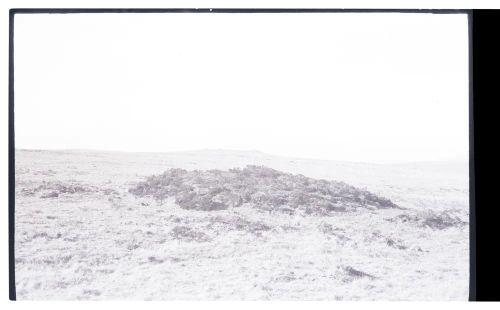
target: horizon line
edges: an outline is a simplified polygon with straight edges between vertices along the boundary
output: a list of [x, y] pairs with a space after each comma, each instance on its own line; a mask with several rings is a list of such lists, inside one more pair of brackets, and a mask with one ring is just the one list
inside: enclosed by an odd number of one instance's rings
[[109, 153], [156, 154], [177, 154], [181, 153], [212, 152], [229, 152], [252, 153], [256, 153], [271, 157], [281, 157], [293, 159], [309, 160], [330, 161], [358, 163], [383, 164], [393, 164], [416, 163], [448, 162], [469, 162], [471, 158], [458, 158], [436, 159], [424, 159], [414, 160], [394, 159], [372, 160], [359, 160], [337, 159], [330, 159], [315, 157], [311, 157], [287, 155], [280, 155], [269, 153], [255, 149], [235, 149], [213, 148], [206, 148], [172, 151], [133, 151], [97, 149], [87, 148], [70, 148], [66, 149], [60, 148], [29, 148], [23, 147], [21, 148], [15, 147], [15, 151], [36, 151], [59, 152], [63, 151], [70, 152], [96, 152]]

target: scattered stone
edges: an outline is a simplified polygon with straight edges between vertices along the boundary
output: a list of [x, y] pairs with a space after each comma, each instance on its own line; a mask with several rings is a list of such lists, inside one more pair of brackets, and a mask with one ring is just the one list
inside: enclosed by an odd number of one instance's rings
[[208, 235], [202, 232], [198, 231], [186, 226], [175, 226], [170, 233], [170, 235], [175, 239], [191, 242], [207, 242], [211, 240]]
[[43, 194], [39, 197], [42, 198], [55, 198], [59, 196], [59, 193], [55, 191], [45, 194]]

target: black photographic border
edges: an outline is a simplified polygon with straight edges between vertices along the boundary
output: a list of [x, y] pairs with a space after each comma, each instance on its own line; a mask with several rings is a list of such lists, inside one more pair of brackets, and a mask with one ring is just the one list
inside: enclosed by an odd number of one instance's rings
[[[493, 66], [489, 66], [496, 55], [491, 49], [494, 39], [493, 35], [482, 37], [484, 29], [495, 30], [494, 27], [499, 28], [500, 22], [500, 11], [494, 10], [431, 9], [312, 9], [308, 8], [300, 9], [264, 9], [250, 8], [246, 9], [214, 8], [183, 8], [169, 9], [165, 8], [149, 9], [127, 8], [93, 9], [86, 8], [76, 9], [53, 8], [49, 9], [10, 9], [9, 14], [9, 118], [8, 126], [9, 139], [9, 170], [8, 175], [9, 189], [8, 222], [9, 244], [9, 300], [16, 300], [15, 273], [15, 153], [14, 116], [14, 18], [16, 14], [74, 14], [97, 13], [201, 13], [207, 14], [228, 13], [267, 13], [271, 14], [282, 13], [420, 13], [443, 14], [468, 14], [469, 42], [469, 147], [470, 237], [469, 301], [486, 300], [498, 300], [498, 292], [494, 292], [494, 287], [481, 286], [478, 292], [477, 287], [477, 281], [476, 266], [478, 262], [476, 255], [476, 201], [481, 201], [481, 207], [486, 200], [478, 200], [476, 195], [477, 157], [477, 134], [485, 129], [477, 130], [477, 122], [478, 108], [482, 108], [489, 102], [494, 101], [490, 95], [495, 88], [494, 81], [484, 82], [489, 78], [484, 73], [498, 73]], [[485, 273], [492, 279], [491, 269], [486, 268]], [[489, 225], [495, 225], [491, 216]], [[492, 228], [483, 235], [490, 235]], [[490, 58], [482, 56], [486, 51]], [[496, 102], [500, 102], [498, 94], [496, 94]], [[490, 264], [496, 262], [490, 257]], [[484, 222], [480, 228], [488, 225]], [[498, 45], [495, 51], [500, 52]], [[489, 210], [483, 209], [481, 213]]]

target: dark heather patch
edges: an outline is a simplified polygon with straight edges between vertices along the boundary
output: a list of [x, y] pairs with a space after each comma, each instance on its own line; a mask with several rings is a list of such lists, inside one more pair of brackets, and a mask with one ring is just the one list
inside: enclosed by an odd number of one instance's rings
[[242, 169], [194, 171], [189, 171], [182, 169], [170, 169], [159, 175], [150, 176], [144, 181], [129, 189], [129, 192], [137, 197], [152, 197], [161, 203], [169, 197], [175, 198], [175, 202], [182, 208], [191, 210], [208, 211], [222, 210], [248, 205], [263, 211], [284, 213], [292, 215], [299, 210], [306, 214], [313, 215], [330, 215], [340, 212], [350, 212], [360, 208], [379, 209], [399, 207], [390, 200], [376, 195], [368, 191], [351, 186], [343, 182], [331, 181], [309, 178], [304, 176], [281, 172], [273, 169], [261, 166], [248, 166]]

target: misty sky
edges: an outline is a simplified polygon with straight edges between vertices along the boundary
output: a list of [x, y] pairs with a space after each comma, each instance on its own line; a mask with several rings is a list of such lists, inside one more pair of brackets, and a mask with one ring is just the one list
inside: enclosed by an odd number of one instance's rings
[[466, 15], [345, 13], [317, 13], [311, 14], [21, 14], [15, 15], [15, 138], [16, 148], [59, 149], [86, 149], [157, 152], [209, 149], [257, 150], [277, 155], [352, 161], [405, 161], [468, 159], [468, 35]]

